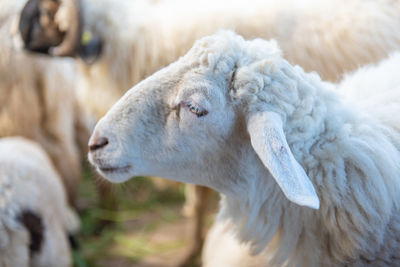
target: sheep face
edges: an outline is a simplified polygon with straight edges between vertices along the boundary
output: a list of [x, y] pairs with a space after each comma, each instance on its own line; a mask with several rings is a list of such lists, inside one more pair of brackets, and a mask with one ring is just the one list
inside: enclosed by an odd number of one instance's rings
[[[227, 195], [242, 187], [246, 187], [248, 177], [261, 176], [274, 178], [288, 199], [298, 204], [318, 208], [319, 202], [313, 187], [304, 171], [292, 154], [285, 138], [281, 116], [271, 111], [279, 108], [273, 103], [261, 103], [240, 90], [251, 91], [249, 84], [260, 83], [248, 69], [260, 54], [245, 55], [254, 49], [252, 41], [247, 52], [247, 42], [229, 31], [199, 40], [186, 56], [145, 80], [127, 92], [97, 125], [89, 143], [89, 159], [103, 176], [113, 182], [121, 182], [138, 175], [148, 175], [161, 176], [185, 182], [194, 183], [211, 187]], [[260, 43], [270, 49], [261, 57], [272, 57], [260, 65], [269, 65], [277, 50], [275, 44], [264, 41]]]
[[33, 51], [47, 53], [49, 47], [60, 45], [65, 34], [59, 30], [57, 23], [55, 21], [55, 17], [59, 7], [59, 3], [52, 0], [29, 0], [23, 10], [19, 26], [22, 37], [27, 48]]
[[195, 173], [204, 172], [213, 161], [217, 160], [216, 155], [225, 149], [224, 144], [228, 144], [236, 118], [232, 103], [227, 96], [226, 81], [215, 77], [208, 77], [198, 69], [194, 70], [182, 71], [179, 64], [174, 64], [151, 77], [130, 90], [126, 94], [98, 124], [91, 140], [89, 159], [103, 176], [114, 182], [121, 182], [138, 175], [154, 175], [172, 178], [182, 181], [206, 185], [210, 185], [205, 181], [199, 180]]

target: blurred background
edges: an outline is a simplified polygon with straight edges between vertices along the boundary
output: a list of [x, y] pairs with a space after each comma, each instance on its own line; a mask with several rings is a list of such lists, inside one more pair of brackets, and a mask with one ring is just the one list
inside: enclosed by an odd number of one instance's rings
[[[74, 261], [76, 266], [177, 266], [181, 264], [191, 247], [192, 237], [191, 232], [195, 229], [191, 218], [182, 214], [182, 208], [185, 202], [184, 184], [178, 184], [166, 188], [155, 183], [153, 179], [145, 177], [137, 177], [123, 184], [113, 186], [111, 190], [118, 205], [117, 209], [102, 208], [100, 204], [100, 196], [93, 182], [95, 178], [87, 169], [78, 193], [78, 204], [82, 209], [81, 214], [82, 226], [78, 237], [80, 249], [74, 252]], [[217, 195], [213, 195], [211, 201], [215, 204], [206, 210], [205, 227], [209, 228], [217, 211]], [[200, 266], [200, 260], [196, 259], [187, 266]]]
[[[87, 160], [87, 144], [94, 125], [127, 90], [148, 76], [185, 54], [197, 39], [221, 29], [234, 30], [246, 38], [277, 39], [285, 57], [292, 63], [301, 65], [306, 71], [317, 71], [323, 79], [333, 83], [339, 81], [345, 73], [353, 71], [360, 66], [381, 60], [400, 47], [400, 1], [382, 0], [298, 0], [254, 0], [246, 1], [202, 0], [0, 0], [0, 137], [21, 136], [37, 143], [47, 154], [57, 174], [52, 176], [62, 184], [65, 195], [57, 196], [73, 210], [80, 222], [79, 230], [67, 233], [70, 237], [71, 264], [75, 266], [200, 266], [202, 244], [218, 210], [218, 195], [203, 187], [185, 185], [152, 177], [137, 177], [124, 184], [110, 185], [92, 170]], [[6, 219], [7, 209], [18, 202], [18, 209], [29, 208], [44, 223], [39, 232], [47, 231], [46, 206], [37, 199], [28, 201], [29, 189], [23, 193], [14, 193], [14, 200], [0, 206], [0, 221]], [[36, 262], [39, 257], [47, 258], [46, 251], [32, 253], [32, 240], [20, 243], [30, 254], [25, 263], [29, 266], [43, 266]], [[4, 175], [0, 180], [0, 200], [5, 197], [3, 189], [8, 178]], [[11, 238], [16, 232], [1, 224]], [[25, 224], [27, 233], [33, 234], [29, 224]], [[7, 165], [0, 165], [1, 171], [7, 172]], [[20, 169], [26, 168], [21, 162]]]

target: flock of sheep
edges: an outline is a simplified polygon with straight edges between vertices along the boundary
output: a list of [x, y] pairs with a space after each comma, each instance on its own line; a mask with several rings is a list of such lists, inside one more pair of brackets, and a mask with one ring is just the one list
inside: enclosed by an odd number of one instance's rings
[[[139, 175], [156, 176], [212, 188], [221, 194], [220, 212], [206, 239], [201, 262], [206, 266], [400, 266], [400, 128], [396, 114], [400, 112], [400, 48], [400, 2], [396, 0], [325, 0], [317, 1], [301, 0], [201, 1], [185, 0], [2, 0], [0, 8], [0, 266], [71, 266], [70, 236], [78, 231], [79, 221], [74, 208], [83, 164], [89, 149], [89, 159], [99, 173], [111, 182], [122, 182]], [[203, 223], [198, 223], [194, 236], [201, 245]], [[204, 206], [196, 204], [195, 216], [202, 217]], [[190, 257], [199, 252], [202, 246], [195, 246]]]

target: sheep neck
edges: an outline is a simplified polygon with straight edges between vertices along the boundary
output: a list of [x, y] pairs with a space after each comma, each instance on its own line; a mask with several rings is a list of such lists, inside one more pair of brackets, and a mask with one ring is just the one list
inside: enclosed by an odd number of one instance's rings
[[[366, 112], [357, 110], [340, 100], [331, 89], [331, 85], [323, 83], [317, 79], [307, 79], [306, 85], [297, 84], [298, 93], [307, 101], [299, 101], [294, 111], [287, 109], [285, 131], [288, 143], [296, 159], [303, 167], [317, 190], [321, 203], [320, 209], [316, 211], [289, 203], [262, 164], [252, 152], [242, 153], [250, 162], [240, 166], [250, 166], [244, 171], [238, 169], [236, 181], [245, 181], [246, 186], [238, 187], [247, 189], [226, 193], [222, 200], [220, 219], [232, 221], [235, 226], [235, 231], [242, 242], [249, 243], [254, 254], [263, 250], [263, 255], [275, 255], [265, 259], [271, 264], [290, 266], [300, 262], [302, 266], [316, 266], [360, 262], [367, 262], [372, 255], [388, 253], [385, 240], [390, 238], [389, 225], [399, 226], [399, 217], [393, 218], [393, 210], [398, 210], [399, 198], [396, 194], [400, 190], [397, 180], [397, 175], [400, 171], [400, 154], [388, 136], [393, 134], [392, 130], [379, 123]], [[394, 156], [387, 160], [387, 153]], [[307, 121], [306, 128], [303, 122]], [[243, 158], [239, 160], [246, 162]]]

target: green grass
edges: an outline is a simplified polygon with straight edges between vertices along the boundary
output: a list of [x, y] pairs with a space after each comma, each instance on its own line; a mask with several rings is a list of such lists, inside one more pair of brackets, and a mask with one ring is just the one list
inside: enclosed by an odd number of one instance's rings
[[180, 216], [179, 211], [184, 200], [183, 185], [172, 189], [164, 190], [157, 189], [150, 178], [142, 177], [137, 177], [122, 185], [114, 186], [113, 193], [118, 209], [100, 207], [100, 197], [95, 187], [96, 180], [87, 168], [79, 192], [79, 202], [85, 208], [80, 212], [81, 222], [81, 230], [78, 236], [80, 247], [74, 254], [74, 266], [81, 267], [97, 266], [101, 259], [117, 257], [133, 263], [143, 258], [156, 253], [162, 253], [174, 248], [183, 246], [182, 242], [150, 243], [148, 239], [152, 232], [164, 223], [172, 223]]

